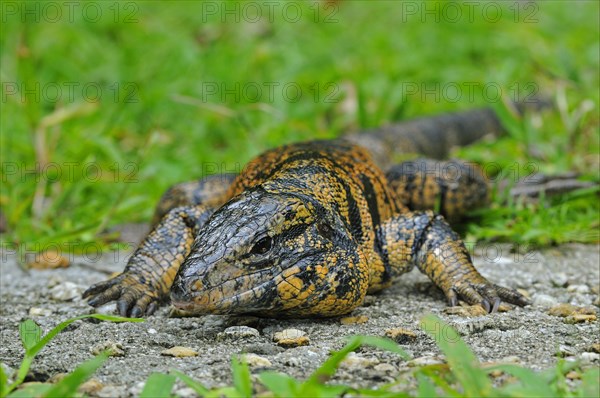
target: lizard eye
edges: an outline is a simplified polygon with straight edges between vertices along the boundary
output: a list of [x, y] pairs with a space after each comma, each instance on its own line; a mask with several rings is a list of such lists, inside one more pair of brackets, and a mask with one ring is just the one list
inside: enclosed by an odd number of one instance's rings
[[319, 233], [320, 234], [327, 239], [331, 240], [333, 235], [333, 230], [331, 226], [322, 222], [324, 223], [320, 223], [317, 225], [317, 229]]
[[253, 246], [250, 251], [251, 254], [264, 254], [268, 252], [271, 248], [272, 246], [272, 238], [268, 236], [262, 238], [257, 242]]

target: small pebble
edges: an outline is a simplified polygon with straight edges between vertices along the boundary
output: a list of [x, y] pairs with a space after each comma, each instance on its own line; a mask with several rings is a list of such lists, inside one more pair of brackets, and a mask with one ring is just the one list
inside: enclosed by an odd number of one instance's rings
[[59, 284], [53, 287], [50, 291], [50, 296], [53, 300], [62, 301], [71, 301], [77, 298], [81, 297], [82, 290], [79, 286], [74, 283], [68, 281]]
[[49, 269], [64, 268], [68, 267], [70, 263], [69, 259], [61, 254], [60, 252], [52, 250], [43, 252], [37, 255], [33, 261], [28, 263], [27, 266], [32, 269], [42, 270], [43, 269]]
[[37, 307], [31, 307], [29, 310], [29, 315], [32, 316], [48, 316], [52, 315], [53, 311], [49, 309]]
[[232, 326], [227, 328], [222, 332], [217, 334], [217, 341], [221, 341], [231, 339], [245, 339], [257, 337], [260, 337], [260, 334], [258, 330], [247, 326]]
[[176, 346], [166, 350], [161, 351], [161, 355], [166, 356], [179, 357], [177, 358], [185, 357], [198, 356], [198, 352], [188, 347]]
[[556, 305], [549, 309], [548, 312], [549, 315], [556, 316], [565, 317], [570, 315], [576, 312], [577, 308], [576, 306], [566, 303], [563, 303]]
[[380, 364], [378, 360], [374, 358], [373, 359], [364, 357], [351, 351], [341, 363], [341, 367], [348, 368], [358, 368], [356, 367], [364, 368], [375, 365]]
[[590, 346], [590, 350], [591, 352], [600, 353], [600, 343], [595, 343]]
[[424, 357], [419, 357], [411, 360], [406, 364], [410, 367], [418, 367], [430, 365], [444, 364], [445, 363], [440, 357], [432, 356], [422, 356]]
[[588, 323], [593, 322], [597, 320], [597, 316], [595, 315], [581, 314], [575, 314], [573, 315], [567, 316], [564, 321], [564, 322], [568, 324], [572, 324], [588, 322]]
[[589, 364], [593, 362], [597, 362], [600, 361], [600, 354], [596, 353], [587, 352], [583, 352], [579, 357], [580, 358], [582, 363], [585, 364]]
[[462, 306], [448, 307], [444, 308], [444, 313], [451, 315], [456, 315], [464, 317], [471, 317], [487, 315], [487, 311], [483, 307], [479, 305], [473, 305], [471, 306]]
[[94, 394], [102, 389], [105, 386], [97, 379], [93, 378], [89, 380], [88, 380], [79, 386], [77, 391], [82, 394], [90, 395]]
[[357, 324], [362, 324], [366, 323], [369, 319], [367, 316], [361, 315], [359, 316], [355, 316], [345, 317], [340, 319], [340, 323], [344, 325]]
[[512, 356], [507, 356], [500, 359], [499, 362], [506, 364], [517, 364], [521, 363], [521, 359], [518, 356], [514, 355], [510, 355]]
[[396, 369], [393, 365], [385, 363], [382, 363], [375, 366], [374, 369], [375, 370], [382, 373], [387, 373], [394, 372]]
[[499, 370], [493, 370], [489, 372], [489, 375], [493, 378], [497, 378], [503, 375], [504, 373], [503, 371]]
[[64, 282], [64, 280], [60, 277], [56, 275], [51, 275], [49, 279], [48, 280], [47, 286], [48, 288], [52, 288], [55, 286], [60, 284]]
[[110, 302], [103, 305], [96, 307], [92, 307], [91, 309], [91, 313], [109, 315], [114, 315], [116, 312], [116, 307], [114, 302]]
[[174, 394], [178, 397], [183, 398], [191, 398], [196, 397], [198, 396], [195, 390], [189, 387], [185, 387], [178, 390], [176, 390]]
[[413, 331], [407, 329], [401, 328], [394, 328], [385, 330], [385, 336], [395, 341], [400, 344], [408, 344], [416, 340], [417, 336]]
[[157, 330], [153, 328], [151, 328], [146, 331], [150, 334], [157, 334]]
[[129, 388], [128, 391], [130, 395], [136, 397], [140, 395], [143, 390], [145, 386], [146, 381], [139, 381]]
[[534, 294], [533, 298], [533, 305], [546, 308], [550, 308], [558, 304], [558, 302], [554, 297], [544, 294]]
[[52, 383], [54, 384], [59, 382], [63, 379], [69, 374], [67, 373], [57, 373], [50, 377], [47, 381], [48, 383]]
[[246, 362], [250, 367], [257, 368], [265, 368], [272, 367], [272, 364], [268, 359], [258, 355], [250, 353], [246, 354], [242, 354], [242, 360]]
[[573, 356], [577, 354], [577, 352], [574, 347], [567, 345], [561, 345], [563, 344], [559, 345], [558, 353], [560, 357], [566, 357]]
[[590, 290], [589, 286], [581, 284], [579, 285], [570, 285], [567, 289], [568, 292], [578, 293], [582, 294], [586, 294], [590, 292]]
[[287, 358], [284, 362], [285, 365], [292, 367], [302, 367], [303, 363], [303, 360], [299, 357], [289, 357], [291, 358]]
[[108, 351], [108, 355], [114, 357], [121, 357], [125, 355], [125, 352], [121, 343], [118, 343], [111, 340], [107, 340], [109, 341], [102, 342], [93, 346], [90, 350], [93, 355], [97, 355], [104, 351]]
[[514, 307], [511, 305], [507, 303], [501, 302], [497, 310], [500, 313], [502, 313], [511, 311]]
[[581, 374], [575, 371], [570, 371], [564, 376], [567, 378], [571, 380], [577, 380], [581, 379]]
[[553, 273], [550, 278], [552, 285], [556, 287], [566, 287], [568, 283], [568, 278], [566, 273], [562, 272], [556, 272], [558, 273]]
[[96, 396], [97, 396], [101, 398], [110, 398], [126, 396], [128, 395], [126, 386], [114, 386], [108, 385], [110, 386], [105, 386], [100, 390], [96, 392]]
[[565, 323], [572, 324], [576, 323], [589, 322], [594, 322], [597, 318], [596, 311], [593, 307], [585, 306], [575, 306], [570, 304], [562, 303], [551, 308], [548, 312], [549, 315], [563, 317], [565, 318]]
[[593, 302], [593, 306], [594, 305], [598, 307], [600, 307], [600, 296], [598, 296], [598, 298], [597, 296]]
[[278, 345], [286, 348], [302, 346], [308, 345], [310, 341], [308, 337], [304, 331], [296, 329], [286, 329], [282, 331], [275, 333], [273, 339]]
[[570, 294], [568, 302], [575, 305], [584, 306], [588, 306], [593, 304], [592, 296], [588, 294], [573, 293], [571, 294]]

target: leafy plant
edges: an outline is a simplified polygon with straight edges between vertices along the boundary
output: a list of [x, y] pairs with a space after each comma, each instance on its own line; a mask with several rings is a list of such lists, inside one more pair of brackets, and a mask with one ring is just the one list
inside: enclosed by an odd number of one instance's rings
[[[2, 158], [2, 188], [0, 203], [8, 232], [2, 236], [3, 243], [26, 247], [27, 251], [43, 250], [49, 244], [62, 243], [65, 250], [83, 250], [88, 244], [109, 243], [115, 238], [104, 229], [126, 222], [149, 220], [158, 198], [170, 184], [212, 173], [239, 171], [250, 158], [265, 149], [293, 141], [336, 137], [347, 131], [384, 125], [408, 118], [494, 105], [508, 131], [505, 137], [454, 153], [470, 161], [500, 163], [505, 173], [510, 170], [508, 162], [523, 165], [533, 160], [545, 173], [575, 171], [597, 181], [598, 125], [598, 2], [581, 2], [565, 11], [565, 2], [538, 2], [533, 6], [499, 1], [501, 17], [496, 22], [480, 16], [448, 22], [444, 3], [434, 1], [427, 6], [441, 11], [428, 17], [441, 22], [426, 25], [393, 2], [337, 2], [318, 8], [314, 2], [298, 2], [303, 19], [291, 24], [278, 12], [268, 24], [222, 21], [219, 15], [206, 15], [203, 2], [188, 3], [188, 7], [172, 7], [162, 2], [132, 2], [136, 21], [115, 20], [111, 3], [98, 2], [101, 17], [92, 23], [79, 13], [52, 23], [37, 23], [9, 14], [1, 26], [0, 44], [4, 99], [1, 114], [0, 154]], [[509, 222], [516, 217], [491, 208], [469, 231], [479, 240], [524, 238], [539, 245], [568, 241], [594, 241], [586, 232], [598, 218], [597, 195], [589, 195], [557, 206], [549, 217], [526, 217], [516, 230]], [[504, 97], [524, 101], [535, 91], [555, 99], [558, 108], [539, 116], [517, 119], [506, 113], [499, 99], [485, 88], [500, 89]], [[287, 101], [278, 94], [269, 99], [267, 82], [277, 82], [276, 94], [288, 83], [297, 84], [304, 93], [296, 102]], [[564, 233], [553, 220], [561, 205], [569, 206]], [[225, 93], [252, 86], [260, 86], [260, 98]], [[80, 89], [88, 85], [99, 87], [103, 96], [94, 102]], [[463, 17], [474, 11], [464, 4], [455, 4]], [[524, 211], [535, 212], [547, 206], [542, 203]], [[523, 19], [533, 9], [535, 22]], [[56, 86], [63, 95], [57, 99], [52, 95]], [[215, 96], [206, 92], [218, 82]], [[446, 91], [459, 86], [459, 96]], [[242, 59], [246, 67], [231, 68]], [[396, 29], [400, 17], [403, 30]], [[75, 83], [74, 96], [68, 93]]]
[[[374, 336], [353, 336], [341, 350], [335, 352], [303, 382], [281, 372], [265, 371], [258, 374], [258, 380], [271, 395], [277, 397], [337, 397], [347, 394], [369, 397], [523, 397], [583, 397], [598, 396], [600, 392], [600, 370], [596, 368], [581, 370], [578, 364], [560, 360], [555, 367], [539, 373], [520, 366], [510, 364], [482, 365], [454, 329], [431, 314], [422, 319], [421, 326], [434, 340], [446, 357], [447, 364], [423, 366], [415, 369], [412, 373], [401, 376], [399, 380], [376, 389], [361, 388], [357, 389], [341, 384], [329, 384], [329, 380], [334, 376], [342, 361], [352, 352], [365, 344], [398, 354], [402, 359], [409, 359], [408, 355], [394, 341]], [[131, 321], [138, 322], [142, 320], [95, 314], [77, 317], [63, 322], [42, 337], [40, 328], [31, 320], [24, 321], [20, 326], [20, 334], [26, 353], [14, 383], [8, 386], [6, 373], [0, 368], [0, 397], [33, 397], [74, 396], [78, 387], [107, 360], [108, 354], [104, 352], [80, 365], [71, 373], [55, 384], [30, 384], [23, 388], [14, 391], [22, 383], [34, 357], [52, 338], [71, 323], [77, 320], [90, 317], [113, 322]], [[231, 362], [233, 385], [210, 389], [174, 368], [168, 374], [154, 373], [149, 376], [139, 397], [144, 398], [169, 398], [177, 378], [201, 396], [206, 398], [229, 397], [250, 397], [254, 394], [251, 375], [247, 364], [241, 358], [233, 357]], [[514, 381], [497, 387], [492, 384], [490, 374], [498, 370], [514, 377]], [[581, 382], [574, 390], [566, 384], [566, 374], [572, 371], [581, 372]], [[417, 383], [415, 390], [398, 391], [399, 386], [408, 377], [414, 377]]]
[[[407, 354], [393, 341], [377, 337], [367, 336], [355, 336], [341, 349], [333, 354], [303, 382], [281, 372], [265, 371], [258, 374], [258, 379], [272, 397], [338, 397], [346, 394], [369, 397], [542, 397], [579, 397], [598, 396], [599, 388], [599, 368], [589, 368], [582, 373], [580, 386], [573, 390], [569, 389], [565, 382], [565, 373], [579, 368], [579, 364], [560, 361], [555, 367], [539, 373], [517, 365], [501, 364], [490, 366], [481, 364], [471, 350], [454, 329], [435, 316], [429, 315], [422, 319], [421, 326], [434, 340], [446, 357], [447, 364], [423, 366], [415, 369], [412, 374], [417, 383], [416, 388], [405, 391], [397, 391], [403, 377], [411, 377], [411, 374], [404, 375], [396, 382], [373, 389], [363, 388], [357, 389], [341, 384], [327, 384], [347, 355], [363, 345], [369, 345], [398, 354], [404, 359], [408, 359]], [[246, 364], [235, 357], [232, 361], [233, 386], [209, 389], [182, 372], [174, 369], [169, 372], [172, 376], [152, 374], [143, 392], [144, 397], [168, 398], [174, 382], [173, 377], [177, 377], [201, 396], [209, 398], [224, 397], [248, 397], [253, 395], [251, 376]], [[489, 375], [495, 371], [501, 371], [514, 377], [516, 380], [502, 386], [494, 386]]]
[[49, 332], [43, 336], [41, 328], [33, 321], [29, 319], [22, 322], [19, 326], [19, 332], [22, 343], [25, 350], [25, 355], [14, 380], [9, 386], [8, 383], [8, 378], [0, 365], [0, 397], [11, 396], [26, 396], [30, 392], [35, 392], [35, 395], [60, 396], [67, 396], [72, 394], [82, 382], [83, 383], [108, 357], [107, 353], [103, 353], [77, 367], [74, 371], [59, 382], [53, 386], [43, 385], [31, 386], [28, 392], [17, 391], [11, 394], [17, 387], [23, 383], [27, 374], [36, 355], [59, 333], [75, 321], [87, 318], [93, 318], [105, 321], [118, 322], [142, 322], [144, 319], [126, 318], [101, 314], [88, 314], [69, 319], [60, 323]]

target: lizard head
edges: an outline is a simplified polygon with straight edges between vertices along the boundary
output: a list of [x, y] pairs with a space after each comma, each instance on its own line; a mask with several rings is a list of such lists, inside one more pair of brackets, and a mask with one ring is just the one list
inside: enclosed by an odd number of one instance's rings
[[330, 316], [348, 312], [360, 304], [366, 292], [368, 281], [365, 259], [344, 223], [330, 211], [309, 196], [298, 194], [280, 194], [269, 192], [257, 186], [232, 199], [215, 212], [203, 227], [194, 241], [190, 254], [181, 266], [171, 289], [171, 301], [175, 307], [197, 314], [231, 314], [252, 313], [265, 316]]

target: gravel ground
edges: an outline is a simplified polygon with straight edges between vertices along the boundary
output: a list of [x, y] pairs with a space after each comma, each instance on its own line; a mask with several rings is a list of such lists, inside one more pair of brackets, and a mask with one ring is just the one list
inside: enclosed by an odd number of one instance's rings
[[[440, 360], [440, 353], [434, 343], [419, 327], [419, 319], [428, 312], [436, 314], [456, 328], [483, 362], [517, 362], [537, 370], [551, 367], [557, 360], [557, 354], [582, 361], [590, 366], [599, 366], [599, 355], [591, 346], [600, 342], [599, 321], [570, 324], [563, 318], [549, 315], [547, 310], [560, 302], [589, 307], [598, 313], [599, 245], [567, 245], [520, 255], [510, 253], [509, 246], [495, 245], [477, 249], [474, 262], [483, 275], [499, 284], [526, 290], [532, 297], [534, 305], [501, 313], [470, 318], [445, 314], [444, 296], [417, 270], [401, 277], [394, 286], [375, 296], [368, 296], [364, 305], [351, 314], [366, 322], [345, 324], [353, 321], [339, 318], [315, 320], [281, 320], [250, 317], [209, 316], [186, 318], [169, 318], [169, 308], [162, 308], [144, 323], [119, 323], [78, 321], [57, 336], [35, 359], [29, 380], [45, 381], [58, 374], [69, 372], [107, 344], [117, 344], [122, 355], [113, 357], [93, 376], [101, 383], [95, 394], [102, 396], [125, 396], [139, 394], [149, 373], [176, 368], [195, 378], [209, 387], [231, 384], [230, 356], [243, 352], [247, 353], [253, 374], [265, 369], [279, 370], [295, 377], [304, 378], [324, 361], [331, 351], [343, 347], [345, 336], [359, 334], [383, 336], [389, 328], [403, 328], [415, 332], [416, 338], [401, 344], [417, 363], [431, 363]], [[26, 273], [16, 266], [15, 255], [3, 251], [1, 266], [1, 333], [0, 360], [13, 369], [18, 368], [24, 352], [18, 335], [18, 323], [27, 318], [33, 318], [46, 332], [62, 320], [90, 312], [90, 308], [80, 297], [80, 293], [91, 284], [106, 278], [109, 272], [122, 271], [128, 252], [110, 253], [99, 258], [74, 256], [69, 267], [52, 270], [33, 270]], [[365, 347], [351, 357], [337, 373], [334, 380], [356, 386], [374, 386], [390, 382], [412, 365], [393, 354]], [[284, 349], [273, 341], [274, 333], [292, 328], [306, 332], [309, 345]], [[187, 347], [197, 352], [197, 356], [179, 358], [162, 355], [163, 351], [176, 346]], [[190, 392], [177, 383], [178, 394], [184, 396]], [[113, 305], [102, 309], [112, 313]]]

